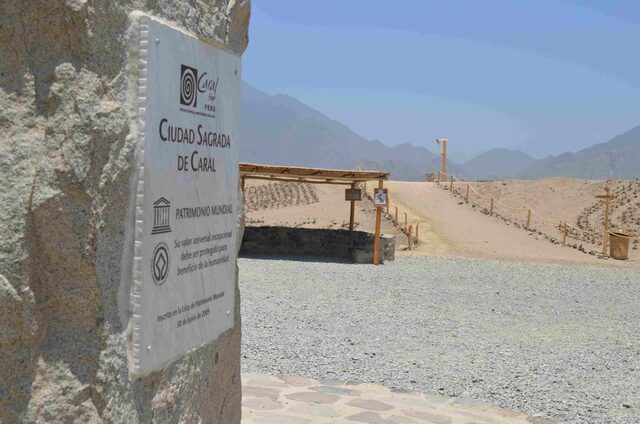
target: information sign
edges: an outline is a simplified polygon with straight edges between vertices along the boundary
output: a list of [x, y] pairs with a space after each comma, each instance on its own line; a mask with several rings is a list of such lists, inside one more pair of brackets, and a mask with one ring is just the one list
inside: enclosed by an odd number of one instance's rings
[[236, 268], [236, 229], [238, 214], [238, 134], [240, 105], [241, 61], [239, 57], [149, 17], [140, 19], [138, 118], [141, 162], [137, 192], [132, 300], [131, 357], [130, 368], [133, 375], [143, 375], [162, 368], [190, 350], [215, 339], [222, 332], [233, 327]]
[[374, 205], [377, 207], [384, 207], [387, 205], [388, 199], [388, 189], [384, 188], [375, 188], [374, 191]]
[[354, 189], [348, 188], [346, 189], [345, 190], [345, 200], [348, 201], [361, 201], [362, 196], [362, 192], [361, 189], [357, 188]]

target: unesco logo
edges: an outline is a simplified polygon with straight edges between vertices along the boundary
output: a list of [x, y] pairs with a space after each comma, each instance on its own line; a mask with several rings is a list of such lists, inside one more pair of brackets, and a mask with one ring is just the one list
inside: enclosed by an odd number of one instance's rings
[[181, 65], [180, 90], [180, 103], [185, 106], [196, 107], [197, 105], [197, 94], [199, 90], [197, 86], [198, 80], [198, 70], [194, 68], [185, 65]]
[[162, 242], [157, 244], [154, 250], [151, 263], [151, 267], [152, 275], [154, 282], [158, 285], [162, 285], [166, 280], [168, 275], [169, 269], [169, 257], [168, 246]]

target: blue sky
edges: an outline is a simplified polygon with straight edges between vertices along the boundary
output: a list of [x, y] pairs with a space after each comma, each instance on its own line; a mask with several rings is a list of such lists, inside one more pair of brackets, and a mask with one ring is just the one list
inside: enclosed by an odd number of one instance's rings
[[347, 125], [362, 136], [392, 145], [406, 142], [434, 149], [436, 137], [449, 137], [452, 150], [475, 152], [497, 147], [518, 147], [538, 156], [576, 150], [600, 142], [640, 124], [640, 1], [590, 0], [485, 0], [481, 1], [381, 0], [253, 0], [249, 47], [244, 56], [244, 80], [264, 91], [290, 95]]

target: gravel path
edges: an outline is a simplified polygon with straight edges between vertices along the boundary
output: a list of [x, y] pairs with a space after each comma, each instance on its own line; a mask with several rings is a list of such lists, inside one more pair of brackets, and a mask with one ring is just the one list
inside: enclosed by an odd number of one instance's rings
[[640, 415], [640, 273], [631, 270], [426, 257], [405, 257], [380, 267], [335, 263], [280, 260], [239, 259], [243, 330], [243, 372], [302, 375], [325, 380], [352, 380], [378, 383], [390, 387], [470, 398], [569, 423], [637, 423]]

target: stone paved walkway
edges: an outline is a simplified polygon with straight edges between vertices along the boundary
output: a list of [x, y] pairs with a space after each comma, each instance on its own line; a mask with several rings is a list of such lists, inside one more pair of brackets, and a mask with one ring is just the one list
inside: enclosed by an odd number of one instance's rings
[[375, 384], [341, 383], [323, 383], [310, 379], [292, 376], [275, 377], [271, 376], [244, 374], [243, 379], [242, 424], [307, 424], [330, 423], [408, 424], [419, 423], [448, 424], [472, 424], [491, 423], [514, 424], [544, 424], [553, 422], [540, 417], [529, 417], [520, 413], [478, 402], [449, 397], [396, 391]]

